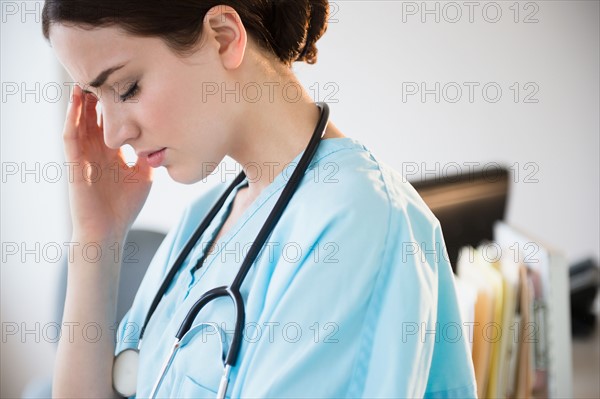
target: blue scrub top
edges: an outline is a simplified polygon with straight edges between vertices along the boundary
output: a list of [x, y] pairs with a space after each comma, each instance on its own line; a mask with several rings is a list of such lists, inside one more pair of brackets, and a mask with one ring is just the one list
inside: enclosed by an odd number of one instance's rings
[[[426, 397], [476, 398], [476, 385], [470, 352], [460, 316], [455, 283], [438, 221], [403, 175], [381, 162], [358, 140], [347, 137], [322, 140], [302, 181], [241, 287], [246, 313], [244, 336], [238, 361], [231, 375], [227, 397], [277, 398], [290, 397], [332, 398], [379, 397], [409, 398]], [[252, 243], [300, 159], [302, 152], [264, 189], [233, 227], [221, 238], [198, 271], [191, 271], [228, 215], [237, 190], [248, 183], [246, 179], [237, 186], [189, 256], [157, 308], [147, 328], [141, 347], [137, 397], [148, 397], [172, 345], [176, 333], [192, 304], [207, 290], [231, 283]], [[205, 307], [196, 318], [192, 329], [185, 338], [158, 392], [158, 398], [215, 398], [223, 368], [222, 354], [231, 339], [234, 317], [230, 299], [222, 298]], [[140, 329], [153, 299], [171, 265], [218, 197], [227, 189], [229, 182], [220, 184], [193, 202], [168, 234], [151, 263], [132, 306], [118, 326], [116, 352], [137, 346]], [[225, 348], [221, 349], [217, 325], [225, 332]]]

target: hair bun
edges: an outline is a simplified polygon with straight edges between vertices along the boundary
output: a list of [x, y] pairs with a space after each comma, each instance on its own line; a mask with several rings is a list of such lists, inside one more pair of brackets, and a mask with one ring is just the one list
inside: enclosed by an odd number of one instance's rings
[[316, 42], [326, 32], [329, 9], [329, 4], [327, 0], [271, 0], [271, 17], [266, 19], [271, 38], [270, 43], [276, 55], [284, 62], [289, 65], [295, 61], [304, 61], [310, 64], [316, 63], [317, 53]]

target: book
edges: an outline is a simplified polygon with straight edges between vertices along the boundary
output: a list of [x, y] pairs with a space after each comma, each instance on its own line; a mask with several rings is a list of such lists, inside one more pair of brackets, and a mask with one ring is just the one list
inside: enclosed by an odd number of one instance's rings
[[457, 268], [459, 278], [476, 288], [477, 296], [475, 303], [473, 334], [472, 356], [478, 393], [478, 397], [486, 397], [491, 369], [493, 365], [493, 343], [495, 336], [490, 337], [489, 334], [494, 334], [494, 323], [497, 323], [497, 301], [501, 301], [497, 294], [502, 288], [501, 276], [482, 256], [480, 252], [471, 247], [463, 247], [459, 253]]
[[[572, 371], [570, 315], [569, 280], [568, 266], [562, 254], [507, 223], [499, 221], [494, 225], [494, 239], [506, 253], [507, 262], [509, 255], [513, 257], [513, 261], [521, 265], [519, 271], [520, 279], [526, 278], [528, 282], [526, 287], [522, 280], [520, 286], [519, 309], [520, 313], [517, 318], [525, 338], [529, 337], [534, 339], [519, 339], [519, 348], [516, 381], [510, 380], [510, 373], [507, 386], [510, 390], [512, 381], [516, 387], [515, 395], [530, 395], [534, 397], [562, 398], [571, 396], [572, 388]], [[526, 351], [530, 355], [525, 359]], [[523, 320], [524, 312], [527, 320]], [[525, 304], [527, 297], [530, 302]]]

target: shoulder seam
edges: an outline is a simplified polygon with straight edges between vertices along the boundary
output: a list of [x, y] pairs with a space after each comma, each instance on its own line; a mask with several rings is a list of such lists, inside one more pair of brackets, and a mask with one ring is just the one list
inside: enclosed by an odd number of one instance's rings
[[[312, 160], [308, 167], [306, 172], [315, 168], [318, 163], [325, 158], [335, 153], [346, 150], [350, 150], [354, 148], [350, 147], [343, 147], [341, 148], [337, 148], [323, 154], [318, 158]], [[379, 163], [378, 166], [379, 168]]]

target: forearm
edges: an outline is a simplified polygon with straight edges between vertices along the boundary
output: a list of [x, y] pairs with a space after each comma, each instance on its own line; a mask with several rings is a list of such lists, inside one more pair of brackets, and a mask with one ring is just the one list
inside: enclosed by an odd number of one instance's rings
[[[53, 384], [53, 397], [84, 397], [103, 398], [118, 397], [112, 387], [112, 371], [115, 343], [113, 326], [116, 320], [116, 306], [120, 269], [120, 258], [115, 259], [114, 245], [120, 247], [123, 241], [120, 237], [116, 239], [103, 239], [102, 242], [83, 239], [74, 239], [78, 249], [72, 251], [68, 265], [67, 290], [63, 318], [63, 330], [58, 347]], [[71, 327], [71, 331], [64, 330]]]

